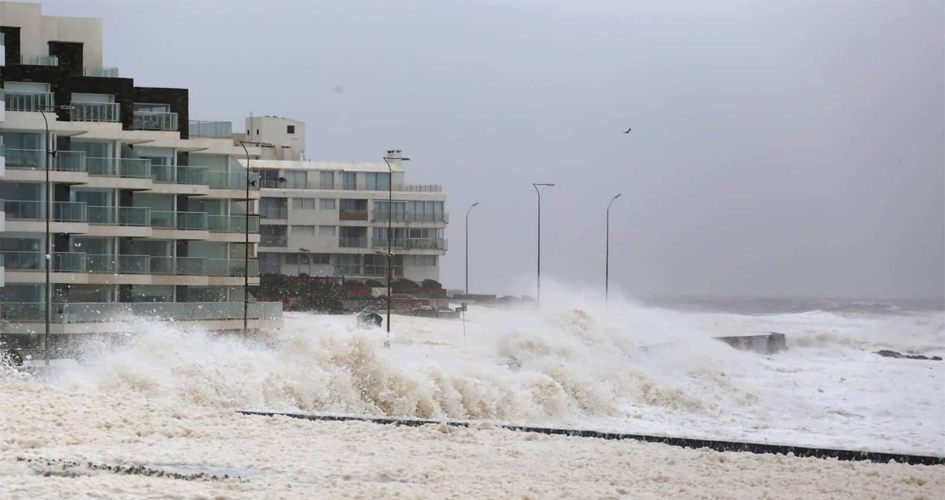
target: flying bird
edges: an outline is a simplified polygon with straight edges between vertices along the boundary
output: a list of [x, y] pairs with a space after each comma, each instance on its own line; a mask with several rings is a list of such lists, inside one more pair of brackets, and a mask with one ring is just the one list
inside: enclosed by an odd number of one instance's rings
[[628, 128], [627, 131], [623, 132], [624, 134], [628, 134], [630, 133], [632, 129], [630, 128]]

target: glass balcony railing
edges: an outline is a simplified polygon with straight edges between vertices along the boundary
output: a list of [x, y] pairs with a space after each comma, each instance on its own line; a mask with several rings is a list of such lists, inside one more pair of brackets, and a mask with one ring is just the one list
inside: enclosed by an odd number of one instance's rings
[[86, 163], [89, 174], [93, 176], [116, 177], [123, 178], [146, 179], [151, 178], [151, 167], [150, 160], [146, 159], [128, 158], [106, 158], [92, 157], [86, 159]]
[[171, 131], [178, 131], [178, 114], [170, 112], [155, 112], [135, 111], [133, 115], [133, 121], [132, 128], [136, 130]]
[[[208, 227], [211, 232], [233, 233], [246, 233], [246, 215], [221, 216], [215, 215], [208, 215], [207, 219]], [[259, 234], [259, 215], [249, 215], [249, 232], [253, 234]]]
[[53, 160], [53, 170], [67, 172], [87, 172], [86, 153], [81, 151], [54, 151]]
[[[211, 188], [224, 189], [236, 189], [245, 190], [247, 186], [247, 177], [245, 172], [207, 172], [208, 183]], [[250, 190], [259, 190], [258, 174], [253, 173], [249, 176], [250, 186]]]
[[339, 248], [365, 248], [366, 246], [367, 239], [363, 237], [339, 237]]
[[189, 138], [195, 138], [199, 137], [208, 138], [224, 138], [228, 139], [232, 137], [232, 123], [219, 121], [203, 121], [191, 120], [189, 123]]
[[[2, 254], [6, 270], [11, 271], [45, 271], [45, 254], [37, 252], [3, 251]], [[84, 253], [56, 252], [52, 254], [51, 265], [52, 272], [85, 272], [86, 268], [86, 261]]]
[[[394, 238], [390, 243], [391, 248], [406, 249], [429, 250], [447, 250], [447, 240], [440, 238], [410, 239], [401, 238]], [[373, 248], [388, 248], [388, 239], [373, 239], [372, 244]]]
[[104, 255], [90, 254], [86, 256], [86, 264], [88, 272], [99, 274], [150, 274], [150, 261], [151, 257], [147, 255]]
[[55, 106], [55, 101], [54, 94], [50, 92], [24, 92], [4, 90], [4, 104], [6, 111], [35, 112], [39, 111], [41, 107]]
[[151, 164], [151, 178], [153, 182], [158, 183], [172, 184], [176, 182], [175, 167], [172, 165], [161, 165]]
[[83, 67], [83, 76], [92, 77], [117, 78], [119, 77], [119, 71], [117, 67]]
[[[2, 203], [7, 219], [12, 220], [45, 220], [46, 209], [45, 211], [46, 201], [33, 201], [3, 200]], [[55, 222], [87, 222], [86, 208], [86, 204], [79, 202], [52, 202], [52, 220]]]
[[262, 207], [260, 211], [260, 217], [264, 219], [287, 219], [288, 211], [286, 207]]
[[[13, 169], [19, 169], [32, 170], [45, 169], [46, 164], [47, 154], [44, 150], [32, 149], [20, 149], [4, 148], [4, 154], [6, 161], [6, 167]], [[84, 152], [72, 151], [54, 151], [51, 170], [55, 171], [72, 172], [81, 172], [86, 170], [86, 161]]]
[[[245, 262], [244, 259], [207, 259], [206, 264], [206, 272], [208, 276], [244, 277]], [[250, 277], [259, 277], [259, 262], [255, 259], [249, 259]]]
[[177, 167], [177, 183], [191, 185], [208, 185], [208, 177], [207, 179], [208, 169], [205, 167]]
[[[146, 318], [152, 321], [205, 321], [238, 320], [243, 318], [243, 302], [124, 302], [74, 303], [54, 303], [50, 311], [52, 323], [84, 323], [133, 321], [137, 318]], [[0, 302], [0, 319], [11, 322], [44, 322], [45, 307], [43, 303], [25, 302]], [[246, 315], [253, 320], [278, 319], [282, 317], [282, 302], [249, 302]]]
[[208, 229], [207, 220], [207, 214], [203, 212], [183, 212], [161, 211], [151, 211], [151, 226], [156, 229], [196, 230], [206, 231]]
[[118, 103], [79, 102], [74, 101], [70, 104], [74, 107], [71, 113], [71, 121], [94, 122], [120, 122], [120, 108]]
[[88, 220], [89, 224], [104, 225], [133, 226], [143, 227], [151, 224], [150, 208], [146, 207], [120, 207], [98, 206], [87, 206], [87, 213]]
[[20, 64], [24, 65], [41, 66], [58, 66], [59, 62], [58, 57], [54, 55], [39, 56], [35, 56], [29, 57], [21, 54]]
[[276, 247], [283, 248], [287, 247], [287, 236], [269, 236], [263, 235], [260, 242], [260, 246], [267, 247]]
[[[392, 215], [392, 221], [427, 222], [440, 222], [449, 223], [449, 213], [427, 213], [397, 212], [395, 211]], [[391, 213], [387, 211], [375, 210], [372, 215], [372, 221], [386, 221], [391, 217]]]

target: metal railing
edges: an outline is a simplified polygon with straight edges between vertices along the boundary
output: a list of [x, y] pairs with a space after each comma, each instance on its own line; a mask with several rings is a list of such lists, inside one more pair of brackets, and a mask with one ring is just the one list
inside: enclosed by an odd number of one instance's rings
[[119, 77], [119, 71], [117, 67], [83, 67], [83, 76], [92, 77], [117, 78]]
[[136, 130], [173, 131], [178, 131], [178, 114], [171, 112], [155, 112], [135, 111], [133, 114], [133, 121], [132, 128]]
[[[380, 277], [386, 277], [387, 269], [386, 264], [371, 265], [366, 263], [363, 267], [363, 276]], [[403, 276], [403, 265], [395, 265], [392, 267], [394, 276]]]
[[[206, 271], [208, 276], [245, 277], [245, 263], [244, 259], [207, 259], [206, 264]], [[259, 261], [256, 259], [249, 259], [249, 277], [259, 277]]]
[[[211, 232], [234, 233], [246, 233], [246, 215], [232, 215], [228, 216], [218, 215], [207, 215], [208, 227]], [[250, 214], [249, 219], [249, 232], [253, 234], [258, 234], [260, 227], [258, 215]]]
[[71, 121], [94, 122], [120, 122], [120, 107], [118, 103], [110, 103], [82, 102], [74, 101], [70, 104], [73, 106], [70, 117]]
[[202, 275], [206, 275], [206, 258], [196, 257], [152, 257], [150, 259], [150, 266], [151, 274], [164, 275], [198, 276]]
[[[429, 250], [447, 250], [447, 240], [440, 238], [410, 239], [406, 238], [394, 238], [391, 242], [391, 248], [406, 249]], [[388, 248], [388, 239], [373, 239], [372, 244], [373, 248]]]
[[87, 206], [87, 215], [89, 224], [104, 225], [135, 226], [143, 227], [150, 226], [151, 222], [150, 207], [122, 207], [100, 206]]
[[367, 210], [339, 210], [339, 219], [342, 221], [368, 221], [368, 214]]
[[[392, 220], [404, 222], [440, 222], [449, 223], [449, 214], [444, 212], [438, 213], [427, 213], [399, 212], [395, 211], [392, 215]], [[387, 211], [375, 210], [372, 215], [372, 221], [387, 221], [391, 214]]]
[[[51, 322], [56, 323], [92, 323], [126, 321], [133, 321], [137, 318], [146, 318], [152, 321], [203, 321], [240, 320], [243, 316], [243, 302], [102, 302], [100, 303], [54, 303], [51, 309]], [[12, 322], [44, 322], [45, 307], [43, 303], [33, 302], [9, 302], [0, 304], [0, 319]], [[278, 319], [282, 317], [282, 302], [249, 302], [246, 315], [251, 319]]]
[[86, 159], [87, 168], [90, 175], [94, 176], [117, 177], [122, 178], [147, 179], [151, 179], [151, 165], [150, 160], [146, 159], [130, 158], [109, 158], [91, 157]]
[[283, 248], [287, 247], [287, 236], [266, 236], [261, 236], [260, 246], [267, 247], [274, 247]]
[[[299, 189], [322, 190], [365, 191], [375, 191], [388, 192], [387, 186], [370, 185], [363, 183], [338, 183], [334, 182], [322, 184], [316, 181], [309, 181], [305, 186], [297, 186], [293, 185], [284, 179], [266, 179], [261, 181], [261, 187], [269, 189]], [[437, 193], [442, 192], [442, 185], [396, 184], [391, 187], [391, 191], [396, 192], [414, 192]]]
[[[224, 189], [235, 189], [246, 190], [247, 177], [245, 172], [207, 172], [207, 177], [208, 183], [211, 188]], [[254, 173], [250, 175], [250, 181], [257, 181], [250, 184], [250, 190], [259, 190], [258, 174]]]
[[151, 211], [151, 226], [156, 229], [193, 230], [199, 230], [204, 231], [208, 229], [207, 222], [207, 213], [201, 212], [184, 212], [162, 211]]
[[25, 92], [5, 90], [4, 105], [7, 111], [35, 112], [39, 111], [40, 106], [55, 106], [55, 101], [54, 94], [50, 92]]
[[195, 138], [199, 137], [208, 138], [224, 138], [228, 139], [232, 137], [232, 122], [189, 120], [189, 138]]
[[[45, 211], [46, 201], [41, 201], [2, 200], [2, 205], [7, 218], [10, 220], [45, 220], [46, 209]], [[55, 222], [87, 222], [87, 217], [86, 204], [79, 202], [52, 202], [52, 220]]]
[[199, 167], [177, 166], [177, 178], [176, 182], [179, 184], [196, 185], [208, 185], [207, 175], [209, 170], [205, 167]]
[[20, 59], [20, 65], [47, 66], [58, 66], [59, 62], [58, 57], [54, 55], [36, 56], [29, 57], [21, 54]]
[[366, 248], [366, 238], [362, 237], [339, 237], [339, 248]]

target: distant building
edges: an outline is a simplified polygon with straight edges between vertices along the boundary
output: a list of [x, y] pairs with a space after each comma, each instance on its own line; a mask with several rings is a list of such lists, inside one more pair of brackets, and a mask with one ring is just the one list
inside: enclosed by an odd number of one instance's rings
[[[252, 161], [251, 168], [259, 173], [261, 180], [261, 239], [259, 253], [260, 273], [386, 279], [388, 242], [394, 255], [392, 264], [394, 276], [420, 282], [426, 279], [439, 280], [440, 258], [448, 251], [444, 231], [449, 219], [444, 207], [446, 198], [440, 185], [419, 185], [406, 183], [401, 151], [391, 150], [377, 157], [387, 157], [391, 167], [384, 161], [365, 162], [305, 161], [304, 123], [279, 117], [264, 116], [246, 119], [246, 137], [252, 141], [268, 143], [273, 147], [263, 147], [261, 159]], [[389, 242], [388, 227], [389, 217], [392, 228]]]
[[[246, 155], [234, 138], [230, 122], [190, 122], [188, 89], [139, 87], [133, 79], [119, 77], [117, 68], [103, 67], [101, 19], [42, 16], [39, 4], [1, 2], [0, 9], [0, 200], [6, 223], [0, 222], [0, 253], [6, 273], [5, 287], [0, 288], [0, 332], [35, 345], [33, 334], [44, 333], [45, 301], [45, 258], [52, 259], [52, 335], [110, 331], [107, 322], [136, 314], [214, 329], [242, 328], [244, 276], [248, 271], [251, 285], [259, 282], [255, 247], [260, 238], [256, 201], [260, 196], [257, 181], [246, 197], [247, 171], [239, 160]], [[251, 328], [281, 322], [281, 304], [252, 303], [250, 309]], [[50, 249], [45, 246], [45, 178], [48, 161], [53, 198]], [[249, 216], [249, 248], [244, 244], [248, 208]], [[260, 148], [249, 147], [250, 155], [264, 156]], [[47, 138], [42, 111], [46, 110], [49, 132]], [[248, 251], [251, 259], [247, 270], [244, 257]]]

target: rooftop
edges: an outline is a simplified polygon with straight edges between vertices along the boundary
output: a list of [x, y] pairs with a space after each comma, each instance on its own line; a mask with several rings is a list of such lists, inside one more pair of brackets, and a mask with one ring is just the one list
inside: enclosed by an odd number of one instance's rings
[[[389, 172], [387, 163], [381, 162], [323, 161], [298, 161], [280, 160], [252, 159], [252, 169], [317, 170], [351, 171], [366, 172]], [[398, 165], [399, 159], [398, 162], [391, 161], [391, 169], [395, 172], [404, 172], [402, 166]], [[246, 159], [240, 159], [240, 164], [245, 168]]]

